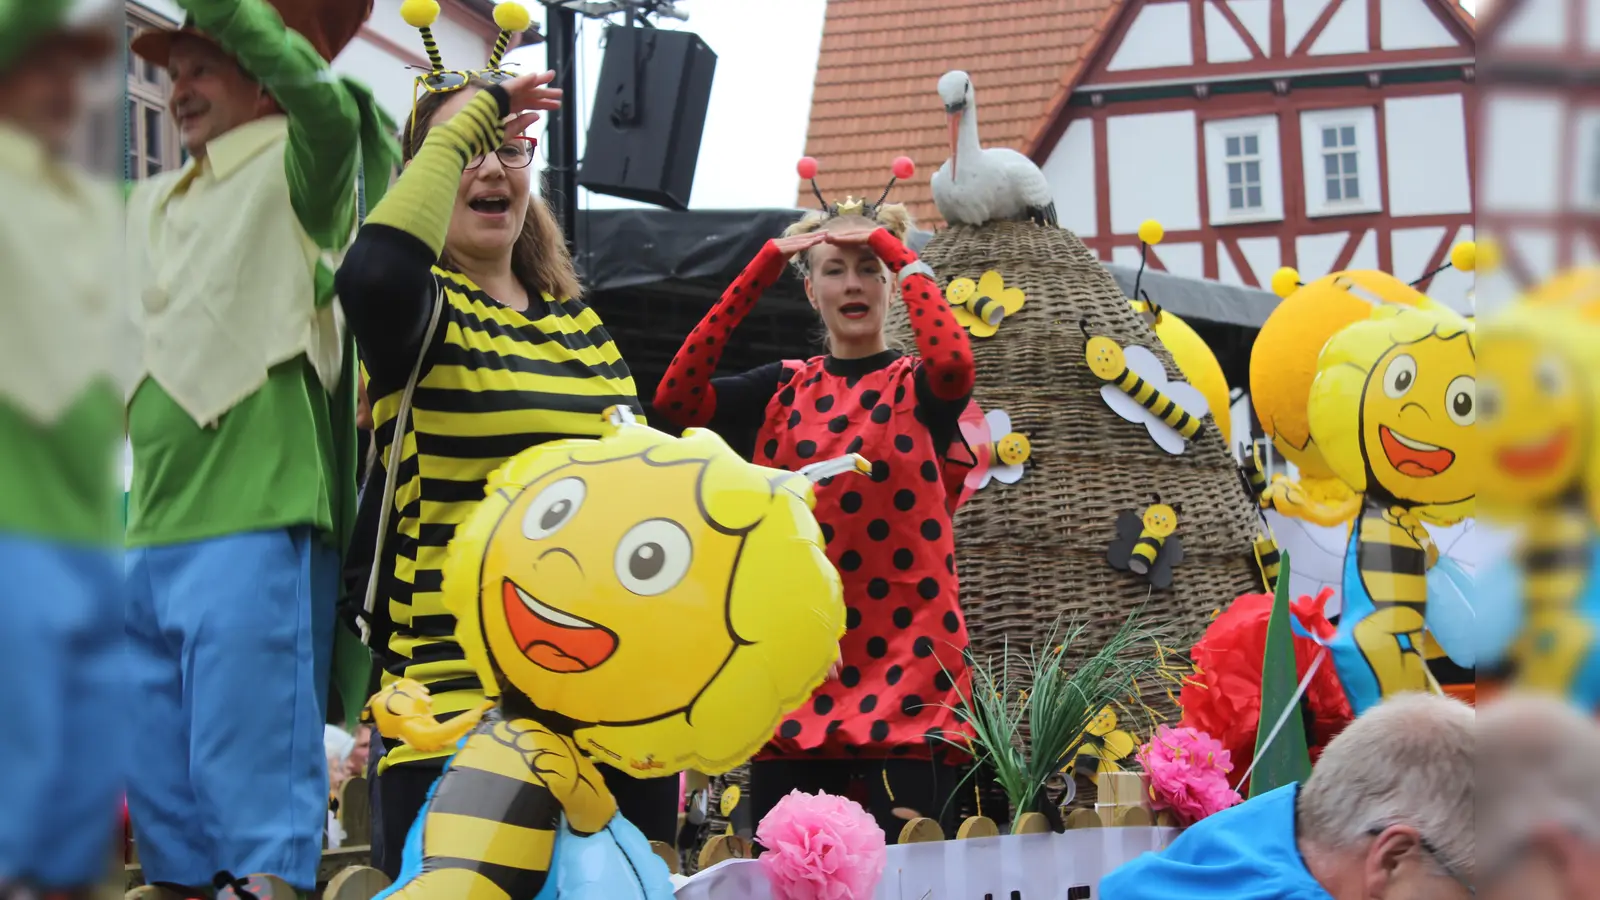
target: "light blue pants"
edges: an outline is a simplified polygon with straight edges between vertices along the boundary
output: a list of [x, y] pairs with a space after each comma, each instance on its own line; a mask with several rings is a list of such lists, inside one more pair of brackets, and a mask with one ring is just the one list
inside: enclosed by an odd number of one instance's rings
[[323, 732], [338, 579], [337, 553], [308, 528], [236, 534], [194, 543], [137, 549], [128, 553], [128, 671], [133, 725], [129, 765], [129, 807], [146, 880], [206, 886], [217, 871], [274, 874], [301, 890], [314, 889], [329, 802]]
[[0, 534], [0, 696], [6, 697], [6, 724], [0, 727], [0, 883], [23, 880], [50, 889], [87, 886], [101, 881], [119, 829], [123, 751], [122, 634], [123, 597], [119, 554], [106, 549], [84, 548]]

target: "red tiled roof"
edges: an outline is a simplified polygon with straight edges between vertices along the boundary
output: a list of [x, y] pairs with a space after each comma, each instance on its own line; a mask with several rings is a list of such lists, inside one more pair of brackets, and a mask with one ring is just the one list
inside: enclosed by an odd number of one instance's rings
[[[1050, 110], [1054, 96], [1094, 45], [1094, 39], [1120, 0], [828, 0], [805, 151], [820, 162], [819, 184], [831, 202], [850, 194], [875, 201], [888, 182], [892, 160], [903, 153], [916, 161], [917, 175], [897, 185], [891, 199], [908, 204], [924, 227], [940, 220], [930, 198], [929, 179], [948, 156], [948, 130], [935, 87], [940, 76], [953, 68], [968, 71], [976, 91], [981, 140], [985, 146], [1005, 146], [1025, 151], [1028, 138]], [[808, 183], [798, 183], [799, 206], [817, 206]]]

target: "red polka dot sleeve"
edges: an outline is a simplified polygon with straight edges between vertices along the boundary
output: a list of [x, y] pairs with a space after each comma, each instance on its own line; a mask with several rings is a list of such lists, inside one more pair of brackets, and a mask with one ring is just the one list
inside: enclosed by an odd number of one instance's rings
[[763, 292], [779, 278], [787, 259], [770, 239], [691, 333], [672, 361], [655, 395], [654, 408], [657, 413], [679, 427], [704, 427], [712, 420], [717, 407], [715, 390], [711, 382], [719, 358], [732, 332], [748, 313]]
[[[968, 334], [956, 321], [937, 283], [920, 272], [901, 281], [901, 295], [907, 306], [919, 355], [923, 362], [928, 388], [935, 397], [944, 400], [959, 400], [970, 395], [975, 381], [975, 368]], [[870, 236], [870, 244], [875, 253], [896, 273], [917, 260], [917, 255], [885, 229], [879, 228]]]

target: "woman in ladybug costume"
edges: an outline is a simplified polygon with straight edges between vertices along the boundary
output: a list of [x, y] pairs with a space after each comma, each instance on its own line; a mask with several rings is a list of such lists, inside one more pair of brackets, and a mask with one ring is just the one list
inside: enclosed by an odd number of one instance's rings
[[[848, 616], [837, 675], [779, 727], [774, 739], [752, 765], [750, 792], [756, 822], [791, 789], [851, 796], [866, 807], [890, 836], [898, 832], [897, 806], [949, 821], [955, 805], [947, 803], [960, 779], [950, 747], [937, 736], [961, 729], [952, 709], [970, 682], [963, 656], [968, 639], [959, 599], [943, 465], [974, 383], [974, 366], [967, 335], [956, 322], [929, 267], [902, 243], [911, 223], [905, 207], [873, 204], [850, 199], [811, 213], [766, 245], [694, 330], [675, 357], [655, 397], [655, 413], [681, 426], [709, 427], [726, 435], [756, 435], [746, 450], [754, 463], [790, 470], [852, 452], [871, 461], [871, 478], [846, 475], [818, 483], [815, 512], [844, 585]], [[775, 362], [741, 374], [712, 378], [719, 357], [742, 319], [788, 263], [802, 274], [807, 295], [827, 329], [827, 353], [810, 359]], [[914, 329], [917, 356], [888, 348], [883, 326], [897, 286]], [[904, 157], [894, 164], [897, 178], [910, 177], [912, 164]], [[814, 177], [815, 161], [802, 160], [801, 177]]]

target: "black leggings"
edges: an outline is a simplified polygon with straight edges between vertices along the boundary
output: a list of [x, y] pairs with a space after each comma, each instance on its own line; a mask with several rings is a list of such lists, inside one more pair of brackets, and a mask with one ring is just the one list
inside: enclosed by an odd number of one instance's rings
[[895, 844], [906, 820], [894, 814], [896, 808], [906, 809], [939, 822], [947, 836], [953, 836], [962, 816], [958, 790], [971, 793], [971, 781], [963, 782], [964, 769], [936, 762], [898, 759], [858, 760], [778, 760], [753, 762], [750, 769], [751, 824], [756, 825], [781, 799], [795, 789], [808, 793], [824, 792], [854, 799], [876, 819], [890, 844]]
[[[372, 814], [372, 863], [392, 880], [398, 879], [408, 833], [432, 786], [442, 772], [442, 765], [413, 764], [392, 767], [379, 776], [374, 777], [378, 756], [374, 755], [369, 771]], [[600, 765], [599, 769], [617, 802], [619, 811], [650, 840], [673, 844], [678, 830], [678, 779], [674, 777], [638, 779], [608, 766]]]

